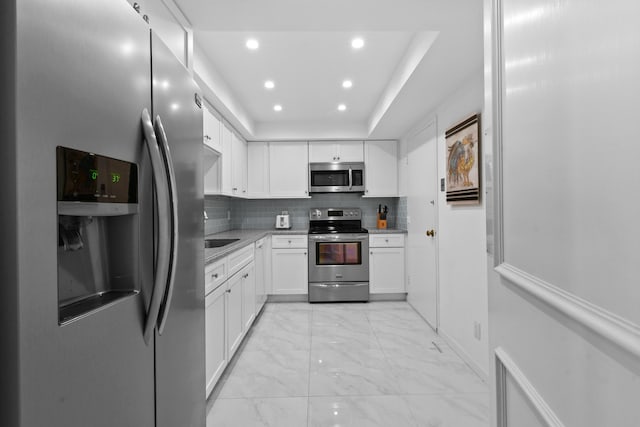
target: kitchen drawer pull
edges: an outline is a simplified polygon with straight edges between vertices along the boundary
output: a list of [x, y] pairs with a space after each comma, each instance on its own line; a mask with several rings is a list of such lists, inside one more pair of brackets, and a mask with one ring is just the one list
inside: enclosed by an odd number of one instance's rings
[[212, 278], [216, 279], [220, 276], [216, 273], [214, 274], [212, 274]]

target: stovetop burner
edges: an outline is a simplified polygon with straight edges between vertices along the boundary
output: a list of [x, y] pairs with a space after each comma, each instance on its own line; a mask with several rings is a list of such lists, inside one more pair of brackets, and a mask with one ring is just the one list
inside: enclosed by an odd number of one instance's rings
[[367, 229], [360, 227], [347, 226], [337, 225], [320, 225], [316, 226], [310, 226], [308, 234], [324, 234], [347, 233], [368, 233]]
[[310, 219], [309, 228], [309, 234], [326, 234], [349, 233], [368, 233], [367, 229], [363, 228], [361, 220], [362, 214], [360, 208], [315, 208], [310, 210], [309, 219]]

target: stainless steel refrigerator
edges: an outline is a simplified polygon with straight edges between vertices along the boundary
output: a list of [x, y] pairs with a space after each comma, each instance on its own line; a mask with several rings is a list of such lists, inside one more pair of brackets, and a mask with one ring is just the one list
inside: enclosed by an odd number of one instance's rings
[[189, 73], [125, 0], [4, 0], [0, 6], [0, 50], [3, 60], [0, 82], [0, 201], [1, 253], [0, 264], [0, 422], [2, 426], [172, 426], [205, 426], [204, 306], [202, 136], [202, 116], [195, 85]]

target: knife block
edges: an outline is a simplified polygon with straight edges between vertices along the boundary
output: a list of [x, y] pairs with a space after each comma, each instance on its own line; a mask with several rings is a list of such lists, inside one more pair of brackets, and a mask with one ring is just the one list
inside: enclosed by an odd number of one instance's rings
[[377, 217], [377, 229], [386, 229], [387, 227], [387, 220], [385, 219], [380, 219], [380, 215], [378, 212]]

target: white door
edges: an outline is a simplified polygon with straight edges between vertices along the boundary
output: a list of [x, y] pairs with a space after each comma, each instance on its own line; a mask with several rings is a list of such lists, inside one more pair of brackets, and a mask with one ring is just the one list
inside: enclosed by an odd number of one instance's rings
[[[409, 139], [407, 148], [408, 168], [407, 199], [408, 218], [407, 223], [408, 228], [407, 245], [407, 267], [408, 277], [407, 281], [408, 301], [430, 324], [434, 328], [438, 328], [438, 309], [437, 258], [437, 193], [438, 189], [437, 160], [436, 122], [434, 121], [417, 134]], [[435, 238], [426, 234], [431, 231], [435, 232]]]

